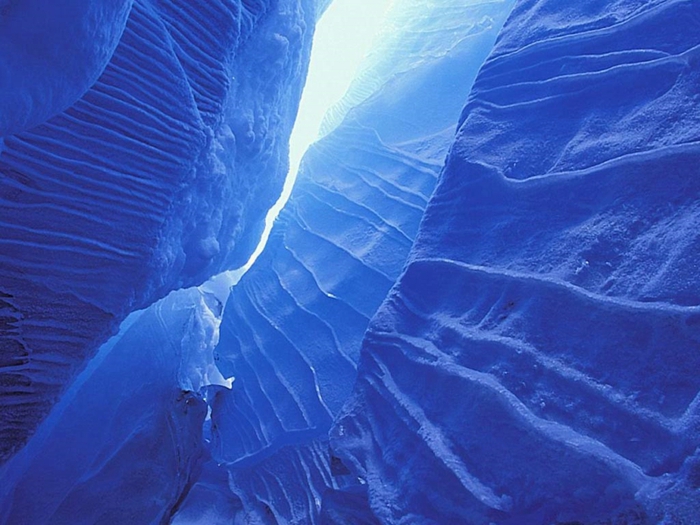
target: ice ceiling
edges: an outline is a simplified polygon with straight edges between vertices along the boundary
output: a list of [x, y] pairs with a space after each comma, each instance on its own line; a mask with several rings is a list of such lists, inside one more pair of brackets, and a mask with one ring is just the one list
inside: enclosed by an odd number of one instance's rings
[[353, 0], [59, 0], [0, 1], [0, 524], [112, 524], [237, 525], [241, 524], [700, 525], [700, 140], [700, 8], [695, 0], [400, 0], [377, 2]]

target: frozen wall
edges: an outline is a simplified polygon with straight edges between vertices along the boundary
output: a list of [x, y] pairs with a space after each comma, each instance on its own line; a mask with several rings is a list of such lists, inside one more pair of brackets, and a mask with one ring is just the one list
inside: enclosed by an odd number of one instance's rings
[[[86, 2], [54, 2], [61, 16], [49, 9], [30, 17], [40, 2], [0, 2], [0, 24], [26, 23], [27, 39], [33, 31], [41, 33], [35, 53], [64, 53], [91, 71], [82, 76], [67, 68], [70, 78], [79, 83], [55, 100], [30, 101], [45, 118], [76, 96], [97, 69], [97, 62], [72, 55], [73, 47], [95, 45], [107, 53], [106, 44], [90, 40], [82, 29], [85, 16], [98, 34], [117, 35], [121, 15], [130, 12], [114, 54], [96, 83], [65, 111], [21, 133], [3, 136], [0, 151], [0, 319], [0, 463], [20, 448], [76, 373], [130, 311], [147, 306], [176, 287], [200, 283], [219, 270], [243, 264], [257, 243], [265, 214], [279, 194], [287, 168], [287, 143], [303, 82], [317, 6], [313, 0], [210, 1], [199, 4], [177, 0], [137, 0], [128, 12], [125, 2], [90, 2], [114, 11], [80, 12]], [[38, 62], [23, 62], [9, 71], [19, 90]], [[0, 61], [17, 58], [8, 46], [18, 40], [0, 26]], [[56, 89], [52, 67], [33, 89]], [[2, 93], [1, 104], [15, 104]]]
[[85, 370], [77, 378], [26, 446], [8, 462], [0, 472], [0, 523], [11, 525], [25, 523], [124, 524], [167, 523], [174, 508], [195, 479], [205, 456], [201, 430], [208, 409], [198, 390], [192, 388], [192, 352], [212, 347], [217, 304], [194, 289], [175, 292], [146, 310], [129, 316], [116, 336], [101, 348]]
[[[355, 511], [349, 523], [374, 522], [369, 510], [346, 508], [357, 478], [347, 477], [343, 467], [333, 462], [328, 451], [328, 429], [352, 390], [362, 336], [372, 315], [399, 275], [454, 133], [458, 117], [479, 68], [492, 46], [511, 4], [507, 2], [429, 2], [412, 0], [397, 3], [387, 26], [397, 33], [388, 41], [381, 40], [367, 66], [378, 72], [383, 82], [366, 85], [365, 95], [332, 133], [311, 147], [305, 157], [291, 197], [274, 226], [268, 245], [253, 267], [233, 289], [225, 309], [217, 358], [223, 375], [236, 377], [231, 391], [221, 390], [212, 398], [212, 462], [224, 466], [228, 476], [208, 467], [173, 523], [205, 523], [213, 519], [209, 501], [223, 501], [222, 510], [232, 508], [218, 487], [224, 479], [237, 498], [237, 519], [266, 523], [315, 523]], [[350, 484], [354, 486], [336, 497], [321, 519], [320, 511], [329, 490], [341, 490]], [[397, 43], [403, 40], [411, 43], [402, 49]], [[425, 116], [430, 115], [430, 126], [424, 125]]]
[[[225, 0], [196, 4], [171, 0], [105, 1], [97, 15], [80, 1], [58, 1], [74, 18], [28, 17], [38, 3], [0, 1], [0, 25], [23, 19], [30, 31], [48, 23], [64, 24], [61, 45], [91, 42], [75, 57], [75, 82], [56, 99], [40, 97], [63, 83], [61, 69], [49, 70], [19, 118], [4, 119], [0, 144], [0, 465], [0, 523], [173, 523], [177, 525], [249, 523], [396, 523], [694, 525], [700, 512], [700, 353], [698, 160], [700, 19], [694, 0], [617, 0], [613, 2], [405, 0], [397, 2], [386, 30], [352, 88], [326, 120], [327, 136], [308, 151], [290, 202], [278, 219], [265, 252], [223, 305], [205, 288], [190, 286], [245, 261], [258, 240], [263, 217], [280, 190], [286, 167], [286, 141], [293, 120], [318, 7], [312, 0]], [[13, 56], [0, 30], [0, 55]], [[12, 82], [33, 77], [19, 67]], [[494, 50], [492, 42], [515, 3]], [[85, 25], [94, 16], [112, 24]]]
[[383, 523], [454, 523], [518, 525], [549, 523], [697, 523], [700, 428], [699, 278], [700, 106], [698, 102], [700, 23], [696, 2], [668, 1], [563, 2], [552, 0], [520, 0], [476, 81], [438, 187], [429, 204], [406, 269], [371, 324], [365, 340], [354, 394], [332, 430], [332, 452], [367, 484], [370, 506]]
[[35, 126], [66, 109], [80, 98], [95, 82], [104, 70], [120, 40], [133, 0], [110, 0], [97, 2], [89, 0], [54, 0], [50, 2], [39, 0], [1, 0], [0, 5], [0, 85], [2, 89], [0, 100], [0, 138]]

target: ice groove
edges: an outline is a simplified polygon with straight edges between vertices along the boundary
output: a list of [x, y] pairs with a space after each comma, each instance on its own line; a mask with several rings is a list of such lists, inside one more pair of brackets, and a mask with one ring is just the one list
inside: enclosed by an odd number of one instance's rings
[[316, 287], [321, 293], [330, 298], [336, 301], [340, 301], [346, 306], [351, 309], [363, 318], [369, 321], [369, 317], [364, 314], [350, 303], [334, 295], [329, 292], [324, 290], [320, 284], [318, 279], [313, 273], [312, 268], [304, 264], [298, 257], [291, 248], [286, 248], [289, 253], [300, 265], [303, 269], [311, 275]]
[[[697, 377], [700, 305], [696, 264], [700, 247], [697, 167], [700, 154], [700, 107], [696, 93], [700, 47], [700, 17], [694, 1], [673, 0], [567, 3], [554, 0], [521, 0], [515, 6], [463, 107], [458, 131], [403, 272], [373, 318], [365, 336], [354, 392], [331, 430], [331, 446], [351, 472], [366, 482], [367, 503], [382, 523], [598, 523], [631, 521], [642, 515], [655, 524], [696, 515], [700, 502], [686, 490], [688, 466], [697, 462], [699, 381]], [[479, 491], [448, 472], [454, 464], [491, 492], [483, 503]]]
[[[355, 201], [351, 201], [339, 192], [317, 186], [315, 187], [323, 190], [322, 191], [330, 193], [338, 197], [349, 201], [366, 211], [373, 217], [376, 217], [382, 224], [387, 226], [397, 233], [402, 239], [410, 243], [412, 240], [408, 235], [397, 226], [389, 222], [378, 214], [373, 210], [359, 202]], [[333, 210], [341, 214], [360, 220], [365, 223], [371, 225], [378, 230], [379, 228], [376, 224], [361, 216], [342, 209], [331, 204], [328, 199], [324, 200], [324, 199], [315, 195], [312, 189], [307, 189], [306, 193], [320, 203], [333, 208]]]
[[332, 325], [329, 323], [318, 314], [313, 312], [305, 307], [292, 293], [286, 286], [281, 275], [277, 271], [273, 269], [273, 272], [277, 279], [281, 287], [294, 302], [296, 306], [300, 311], [304, 312], [317, 319], [321, 323], [326, 326], [328, 330], [331, 334], [335, 344], [334, 349], [342, 355], [354, 370], [356, 367], [356, 363], [347, 355], [343, 349], [336, 332]]
[[[386, 365], [379, 363], [382, 374], [379, 379], [388, 392], [400, 405], [419, 425], [419, 434], [442, 464], [454, 474], [467, 491], [484, 504], [494, 509], [501, 510], [507, 510], [502, 497], [497, 496], [490, 488], [484, 485], [467, 470], [456, 454], [452, 451], [453, 446], [443, 434], [438, 426], [432, 423], [423, 412], [419, 405], [412, 402], [404, 396], [392, 378]], [[381, 391], [375, 386], [378, 393]]]
[[456, 267], [465, 272], [485, 274], [491, 276], [499, 276], [513, 281], [534, 282], [547, 287], [561, 288], [593, 303], [600, 303], [632, 311], [672, 313], [677, 314], [689, 314], [700, 313], [700, 305], [694, 306], [681, 306], [674, 304], [659, 302], [647, 302], [637, 301], [594, 293], [565, 281], [542, 275], [517, 272], [505, 269], [470, 264], [455, 260], [444, 258], [424, 258], [410, 263], [417, 266], [426, 265], [443, 265]]
[[[331, 411], [324, 401], [321, 394], [316, 370], [310, 363], [308, 358], [301, 349], [297, 348], [290, 338], [275, 321], [272, 317], [262, 311], [262, 307], [256, 299], [254, 294], [250, 301], [256, 310], [264, 320], [270, 324], [275, 330], [296, 352], [305, 362], [312, 377], [316, 399], [323, 409], [328, 415], [332, 417]], [[284, 385], [299, 407], [307, 423], [311, 423], [311, 418], [304, 404], [292, 386], [284, 377], [280, 369], [276, 369], [276, 375]], [[266, 354], [264, 346], [261, 351], [265, 356]], [[271, 363], [275, 362], [268, 357]]]
[[[484, 374], [458, 365], [432, 345], [428, 343], [422, 349], [437, 360], [419, 360], [420, 364], [433, 368], [441, 374], [453, 375], [465, 380], [476, 384], [488, 390], [507, 404], [512, 413], [547, 439], [552, 439], [561, 443], [580, 454], [588, 454], [618, 470], [638, 488], [646, 482], [647, 478], [639, 466], [616, 453], [600, 442], [578, 433], [565, 425], [539, 418], [528, 409], [515, 395], [502, 385], [491, 374]], [[388, 377], [392, 377], [384, 364], [382, 368], [385, 374], [381, 378], [393, 396], [402, 396]], [[445, 464], [454, 463], [461, 464], [460, 458], [453, 457]], [[488, 504], [496, 503], [490, 498], [478, 498]], [[423, 440], [430, 441], [425, 436]]]

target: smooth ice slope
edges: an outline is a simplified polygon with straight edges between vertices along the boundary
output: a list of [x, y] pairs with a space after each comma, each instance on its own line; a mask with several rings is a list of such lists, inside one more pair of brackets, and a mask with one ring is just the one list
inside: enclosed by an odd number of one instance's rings
[[[280, 193], [287, 167], [287, 143], [303, 81], [317, 9], [316, 0], [209, 1], [195, 4], [187, 0], [136, 0], [118, 45], [100, 79], [70, 109], [23, 133], [5, 136], [0, 151], [0, 400], [0, 463], [20, 448], [85, 361], [131, 311], [148, 305], [174, 288], [203, 282], [217, 271], [243, 265], [257, 243], [265, 214]], [[70, 53], [68, 37], [82, 38], [85, 34], [70, 32], [71, 24], [50, 42]], [[1, 18], [39, 4], [32, 2], [2, 3]], [[80, 6], [79, 2], [48, 2], [57, 6]], [[0, 61], [15, 56], [2, 48]], [[117, 6], [116, 2], [90, 3]]]
[[332, 431], [332, 451], [367, 484], [371, 507], [384, 523], [456, 523], [514, 525], [553, 523], [696, 524], [700, 511], [698, 486], [700, 431], [700, 272], [700, 207], [700, 98], [700, 20], [696, 1], [586, 1], [520, 0], [474, 85], [444, 172], [429, 204], [405, 272], [373, 320], [365, 340], [355, 393]]
[[[331, 522], [331, 515], [352, 524], [375, 520], [367, 509], [351, 507], [353, 488], [334, 497], [322, 519], [319, 514], [330, 489], [342, 489], [355, 479], [344, 477], [345, 467], [329, 457], [327, 437], [330, 425], [352, 389], [362, 336], [369, 320], [400, 273], [455, 130], [458, 117], [479, 67], [491, 48], [510, 6], [509, 2], [472, 2], [411, 0], [396, 4], [390, 27], [400, 26], [399, 21], [413, 20], [402, 28], [411, 44], [402, 51], [396, 45], [403, 32], [385, 48], [397, 61], [384, 61], [380, 46], [370, 61], [378, 61], [384, 84], [367, 86], [375, 93], [349, 112], [342, 125], [308, 150], [290, 199], [276, 223], [265, 251], [232, 291], [225, 310], [217, 359], [223, 375], [236, 377], [231, 391], [220, 390], [212, 400], [212, 462], [173, 523], [208, 523], [212, 518], [211, 500], [219, 502], [222, 509], [238, 508], [237, 518], [254, 522], [305, 523]], [[225, 479], [239, 502], [234, 506], [220, 487]], [[422, 111], [434, 116], [430, 128], [421, 125]], [[217, 473], [213, 463], [221, 463], [228, 473]], [[407, 16], [420, 11], [422, 18]]]
[[23, 450], [11, 459], [0, 471], [0, 523], [11, 525], [24, 523], [41, 524], [130, 524], [167, 523], [173, 510], [196, 476], [205, 455], [201, 430], [208, 408], [195, 387], [205, 379], [193, 365], [211, 355], [215, 334], [216, 302], [194, 288], [173, 293], [146, 310], [132, 314], [123, 324], [119, 334], [101, 348], [97, 355], [69, 389]]

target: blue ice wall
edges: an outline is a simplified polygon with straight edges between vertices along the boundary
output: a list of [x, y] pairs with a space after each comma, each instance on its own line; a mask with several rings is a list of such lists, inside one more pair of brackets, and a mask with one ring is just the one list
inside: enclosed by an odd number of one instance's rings
[[[307, 154], [293, 197], [276, 224], [267, 249], [224, 307], [202, 287], [164, 294], [240, 264], [251, 252], [286, 169], [286, 140], [296, 107], [317, 6], [309, 0], [183, 2], [156, 0], [96, 4], [65, 0], [70, 18], [26, 16], [43, 3], [0, 1], [0, 61], [12, 56], [2, 32], [21, 6], [28, 29], [63, 23], [62, 45], [89, 42], [66, 71], [52, 63], [29, 99], [29, 110], [5, 98], [0, 149], [0, 462], [0, 523], [165, 523], [184, 524], [279, 523], [367, 524], [392, 523], [503, 525], [696, 525], [700, 511], [700, 343], [698, 163], [700, 18], [695, 0], [584, 2], [520, 0], [462, 107], [511, 2], [398, 1], [392, 24], [348, 94], [328, 117], [325, 130], [335, 130]], [[151, 306], [130, 316], [81, 373], [85, 361], [134, 307]], [[72, 83], [58, 98], [45, 97], [69, 70]], [[112, 21], [85, 38], [85, 17]], [[221, 373], [237, 377], [230, 391]], [[26, 82], [21, 67], [12, 81]]]
[[39, 124], [66, 109], [80, 98], [97, 80], [104, 70], [121, 38], [133, 0], [110, 0], [97, 2], [89, 0], [65, 0], [46, 2], [39, 0], [23, 0], [22, 2], [3, 0], [0, 4], [0, 85], [2, 89], [0, 100], [0, 137], [19, 132]]
[[[278, 197], [287, 168], [287, 143], [303, 81], [317, 9], [315, 0], [210, 1], [199, 3], [177, 0], [138, 0], [133, 3], [114, 54], [96, 83], [65, 111], [21, 133], [3, 136], [0, 148], [0, 319], [0, 463], [20, 448], [85, 361], [131, 311], [149, 305], [174, 288], [200, 283], [217, 271], [243, 264], [257, 243], [266, 211]], [[84, 45], [103, 45], [83, 38], [82, 18], [70, 18], [87, 2], [60, 2], [64, 11], [52, 19], [53, 8], [42, 11], [42, 17], [24, 17], [27, 31], [41, 32], [36, 46], [47, 44], [44, 24], [66, 24], [56, 35], [55, 46]], [[45, 2], [0, 3], [0, 25], [16, 22], [16, 14], [40, 8]], [[15, 57], [6, 47], [17, 40], [0, 26], [0, 61]], [[45, 117], [77, 92], [75, 87], [60, 101], [39, 101], [37, 106]], [[10, 76], [21, 84], [37, 64], [23, 62]], [[110, 18], [115, 26], [101, 29], [115, 34], [123, 9]], [[109, 18], [101, 11], [101, 19], [88, 11], [90, 23]], [[90, 2], [115, 9], [121, 2]], [[51, 83], [55, 70], [48, 68], [45, 81]]]
[[216, 303], [195, 289], [177, 291], [147, 310], [130, 315], [116, 336], [104, 345], [67, 391], [27, 445], [0, 469], [0, 524], [88, 524], [167, 523], [174, 508], [195, 479], [206, 453], [201, 433], [208, 407], [195, 388], [186, 389], [192, 368], [192, 351], [212, 345]]
[[372, 322], [364, 342], [355, 392], [332, 430], [332, 452], [368, 485], [369, 504], [383, 523], [456, 523], [514, 525], [565, 523], [698, 523], [700, 500], [698, 486], [700, 431], [700, 331], [700, 272], [699, 143], [700, 19], [696, 1], [563, 2], [552, 0], [520, 0], [505, 26], [494, 51], [477, 77], [440, 182], [428, 206], [405, 271]]
[[[229, 512], [233, 504], [222, 495], [221, 479], [238, 500], [236, 519], [265, 523], [318, 523], [345, 516], [349, 523], [375, 522], [369, 508], [347, 508], [357, 484], [342, 464], [332, 460], [328, 447], [328, 429], [352, 390], [362, 337], [369, 321], [399, 275], [454, 134], [459, 115], [480, 65], [488, 54], [511, 5], [507, 2], [458, 2], [451, 0], [427, 3], [413, 0], [397, 3], [387, 25], [387, 34], [363, 66], [376, 74], [362, 76], [354, 88], [365, 96], [348, 95], [350, 108], [340, 126], [308, 150], [289, 201], [276, 222], [266, 249], [232, 292], [225, 309], [217, 355], [223, 375], [236, 377], [231, 390], [219, 390], [212, 400], [211, 446], [213, 459], [173, 523], [207, 523], [213, 519], [209, 501], [219, 501]], [[353, 487], [333, 497], [332, 507], [321, 513], [328, 491], [343, 489], [351, 482]], [[217, 472], [214, 463], [221, 465], [228, 475]], [[428, 114], [431, 126], [423, 125]]]

